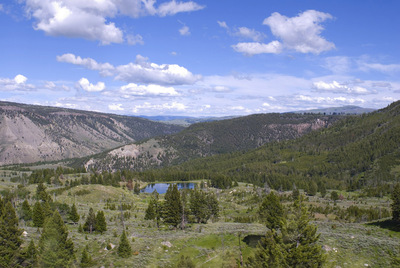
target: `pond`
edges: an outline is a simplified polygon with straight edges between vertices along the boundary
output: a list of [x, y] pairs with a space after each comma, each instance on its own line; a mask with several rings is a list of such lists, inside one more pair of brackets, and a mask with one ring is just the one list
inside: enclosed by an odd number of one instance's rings
[[[165, 194], [168, 188], [171, 183], [152, 183], [154, 184], [149, 184], [143, 189], [141, 189], [141, 192], [144, 193], [152, 193], [155, 189], [160, 194]], [[177, 183], [178, 190], [185, 189], [192, 189], [195, 187], [195, 183], [188, 183], [184, 182], [186, 183]]]

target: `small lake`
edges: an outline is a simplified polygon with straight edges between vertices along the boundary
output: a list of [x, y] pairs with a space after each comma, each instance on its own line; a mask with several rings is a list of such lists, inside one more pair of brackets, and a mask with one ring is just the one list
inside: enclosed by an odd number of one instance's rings
[[[145, 187], [147, 188], [141, 189], [142, 194], [143, 193], [152, 193], [155, 189], [160, 194], [165, 194], [168, 188], [171, 183], [152, 183], [154, 184], [149, 184]], [[194, 189], [195, 185], [195, 183], [176, 183], [178, 188], [178, 190], [185, 189]]]

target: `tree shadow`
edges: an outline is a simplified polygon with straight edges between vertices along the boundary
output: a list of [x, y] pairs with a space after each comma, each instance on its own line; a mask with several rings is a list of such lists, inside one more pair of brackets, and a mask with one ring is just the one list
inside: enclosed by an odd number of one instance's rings
[[400, 222], [392, 220], [393, 219], [389, 219], [387, 220], [379, 221], [368, 223], [367, 224], [367, 225], [381, 227], [379, 228], [387, 229], [393, 231], [400, 232]]

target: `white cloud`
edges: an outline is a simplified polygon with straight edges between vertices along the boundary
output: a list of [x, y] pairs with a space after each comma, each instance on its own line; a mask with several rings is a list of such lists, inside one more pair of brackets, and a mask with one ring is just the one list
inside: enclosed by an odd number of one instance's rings
[[217, 23], [218, 23], [220, 27], [227, 29], [229, 29], [229, 27], [228, 27], [226, 22], [224, 21], [217, 21]]
[[234, 33], [234, 35], [244, 38], [251, 39], [256, 42], [262, 41], [265, 37], [265, 35], [253, 29], [250, 29], [246, 27], [239, 27]]
[[276, 12], [264, 20], [263, 24], [269, 26], [273, 35], [281, 39], [284, 46], [301, 53], [309, 53], [318, 54], [324, 51], [327, 51], [335, 48], [334, 44], [324, 39], [320, 34], [324, 28], [319, 24], [328, 19], [334, 19], [330, 14], [312, 10], [308, 10], [295, 17], [289, 18]]
[[124, 95], [148, 96], [177, 96], [180, 94], [172, 87], [166, 87], [150, 84], [152, 85], [139, 85], [132, 83], [128, 83], [130, 84], [121, 87], [120, 93]]
[[238, 44], [232, 46], [235, 51], [251, 56], [252, 55], [266, 53], [278, 54], [281, 53], [282, 49], [282, 44], [278, 41], [273, 41], [267, 44], [255, 42], [242, 43], [238, 43]]
[[97, 92], [102, 91], [105, 89], [105, 85], [103, 82], [99, 82], [95, 85], [89, 82], [88, 79], [84, 78], [81, 78], [78, 82], [79, 86], [84, 90], [90, 92]]
[[137, 34], [135, 35], [127, 35], [126, 39], [128, 44], [130, 45], [134, 45], [138, 44], [142, 45], [144, 44], [143, 37], [141, 35]]
[[400, 64], [390, 64], [372, 63], [368, 63], [360, 61], [358, 62], [361, 70], [364, 71], [378, 71], [384, 73], [389, 73], [400, 72]]
[[183, 26], [183, 27], [179, 29], [179, 31], [180, 35], [185, 36], [187, 36], [191, 34], [190, 31], [189, 27], [187, 26]]
[[108, 107], [109, 110], [114, 111], [124, 111], [124, 108], [122, 108], [122, 104], [109, 104]]
[[57, 56], [57, 61], [70, 63], [82, 66], [91, 70], [99, 71], [100, 74], [104, 76], [115, 76], [115, 79], [118, 80], [130, 83], [143, 83], [148, 84], [171, 85], [175, 85], [192, 84], [201, 79], [201, 75], [194, 75], [184, 67], [174, 64], [158, 64], [149, 62], [147, 58], [137, 54], [135, 63], [129, 63], [125, 65], [114, 66], [108, 63], [100, 63], [90, 58], [83, 58], [70, 54], [65, 54], [61, 56]]
[[[192, 1], [186, 2], [176, 2], [175, 0], [162, 3], [159, 7], [155, 7], [156, 0], [109, 0], [87, 1], [65, 0], [25, 0], [25, 6], [28, 16], [35, 19], [34, 29], [43, 31], [47, 34], [53, 36], [62, 36], [78, 38], [82, 38], [90, 40], [97, 40], [105, 45], [113, 43], [121, 43], [125, 40], [123, 31], [114, 24], [112, 20], [119, 16], [124, 15], [135, 18], [148, 15], [156, 15], [161, 16], [174, 15], [181, 12], [188, 12], [203, 9], [204, 7]], [[137, 44], [141, 44], [141, 42], [132, 42], [131, 38], [127, 37], [125, 41]]]
[[108, 63], [98, 63], [94, 60], [90, 58], [82, 58], [69, 53], [70, 54], [64, 54], [60, 56], [57, 56], [57, 61], [62, 62], [70, 63], [76, 65], [82, 66], [88, 69], [93, 70], [99, 71], [101, 75], [106, 76], [111, 76], [116, 68], [114, 66]]
[[346, 73], [351, 70], [352, 64], [352, 59], [348, 57], [344, 56], [336, 56], [332, 57], [327, 57], [324, 62], [323, 67], [335, 73], [339, 74]]
[[27, 84], [26, 82], [28, 79], [24, 76], [20, 74], [17, 74], [13, 79], [7, 78], [0, 78], [0, 91], [27, 91], [35, 89], [35, 86], [31, 84]]
[[3, 11], [4, 9], [3, 4], [0, 4], [0, 11]]
[[302, 102], [307, 102], [319, 104], [336, 105], [340, 105], [357, 104], [359, 105], [364, 103], [365, 101], [364, 99], [360, 98], [355, 98], [337, 97], [315, 97], [303, 95], [299, 95], [295, 96], [295, 99]]
[[355, 86], [351, 86], [347, 84], [341, 84], [336, 81], [330, 82], [332, 83], [327, 83], [323, 81], [313, 82], [313, 88], [314, 88], [319, 91], [326, 92], [338, 93], [355, 94], [371, 94], [371, 92], [365, 88], [364, 87], [353, 85]]
[[190, 12], [200, 10], [204, 8], [206, 8], [192, 1], [186, 2], [177, 2], [173, 0], [169, 2], [166, 2], [160, 5], [157, 10], [157, 14], [162, 17], [165, 16], [170, 15], [174, 15], [181, 12]]

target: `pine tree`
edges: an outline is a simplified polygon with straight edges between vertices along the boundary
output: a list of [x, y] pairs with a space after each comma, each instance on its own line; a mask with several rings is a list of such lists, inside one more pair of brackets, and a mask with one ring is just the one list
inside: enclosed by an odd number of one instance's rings
[[45, 223], [43, 229], [39, 242], [39, 265], [42, 267], [52, 267], [56, 268], [61, 267], [70, 267], [75, 258], [74, 253], [74, 246], [72, 240], [68, 236], [68, 231], [60, 215], [56, 209], [53, 216], [48, 218]]
[[77, 209], [75, 205], [76, 204], [73, 204], [70, 209], [69, 215], [69, 219], [75, 224], [79, 222], [80, 217], [77, 211]]
[[33, 225], [36, 227], [42, 227], [45, 219], [45, 216], [42, 207], [40, 203], [40, 201], [37, 201], [34, 206], [33, 209], [32, 217], [33, 221]]
[[21, 235], [23, 231], [18, 228], [18, 219], [14, 209], [11, 202], [7, 202], [1, 209], [0, 222], [0, 267], [15, 267], [19, 265], [20, 260], [21, 256], [20, 247], [22, 243]]
[[22, 266], [25, 267], [31, 268], [36, 267], [38, 255], [38, 252], [34, 243], [33, 239], [32, 239], [29, 244], [27, 248], [22, 252], [23, 257], [23, 261]]
[[88, 215], [84, 224], [83, 229], [87, 232], [92, 233], [94, 230], [95, 232], [96, 218], [93, 208], [90, 208], [89, 211]]
[[276, 229], [281, 228], [283, 222], [284, 210], [281, 204], [278, 196], [273, 192], [270, 192], [264, 199], [260, 207], [259, 212], [260, 218], [266, 223], [266, 227], [270, 229]]
[[53, 211], [50, 206], [49, 202], [45, 201], [41, 203], [41, 204], [43, 211], [45, 219], [52, 216], [54, 212]]
[[392, 210], [392, 217], [394, 221], [399, 222], [400, 222], [400, 183], [397, 183], [394, 187], [391, 197], [392, 198], [392, 202], [391, 206]]
[[136, 182], [134, 186], [134, 192], [135, 194], [139, 194], [140, 192], [140, 187], [139, 183]]
[[91, 256], [90, 256], [88, 252], [88, 248], [87, 246], [83, 249], [80, 263], [81, 268], [82, 267], [89, 267], [94, 265], [93, 260]]
[[39, 183], [36, 190], [36, 198], [37, 200], [46, 201], [51, 201], [51, 198], [46, 191], [46, 187], [43, 183]]
[[156, 218], [155, 207], [155, 206], [153, 198], [150, 201], [148, 206], [145, 212], [145, 215], [144, 219], [147, 220], [154, 220]]
[[95, 229], [96, 231], [101, 233], [101, 234], [106, 231], [107, 231], [107, 226], [105, 216], [103, 211], [98, 211], [96, 217], [95, 225]]
[[126, 235], [125, 231], [124, 230], [120, 238], [120, 241], [117, 252], [120, 257], [127, 258], [131, 256], [132, 254], [132, 250]]
[[22, 204], [22, 205], [20, 213], [20, 218], [26, 221], [32, 220], [32, 210], [30, 206], [28, 200], [27, 202], [26, 198]]
[[180, 198], [180, 194], [179, 192], [176, 184], [170, 184], [165, 195], [164, 213], [163, 214], [164, 222], [168, 223], [174, 226], [176, 228], [181, 221], [182, 210], [182, 206]]

